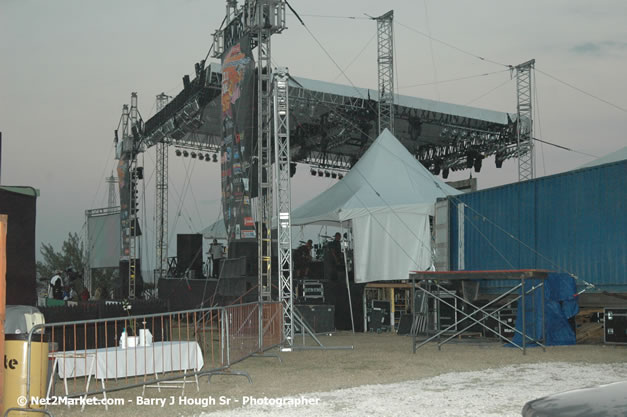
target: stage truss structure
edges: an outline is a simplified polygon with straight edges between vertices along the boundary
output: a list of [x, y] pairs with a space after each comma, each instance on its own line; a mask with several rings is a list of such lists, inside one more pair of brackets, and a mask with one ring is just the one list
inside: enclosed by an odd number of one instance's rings
[[515, 67], [516, 71], [517, 109], [518, 120], [523, 120], [526, 122], [518, 124], [516, 133], [517, 137], [518, 157], [518, 180], [523, 181], [535, 178], [534, 159], [533, 134], [532, 77], [535, 63], [535, 58]]
[[[530, 126], [531, 114], [524, 111], [511, 114], [397, 95], [393, 95], [393, 10], [376, 19], [379, 44], [379, 91], [362, 89], [289, 76], [287, 83], [287, 116], [285, 125], [290, 164], [288, 171], [293, 173], [296, 164], [310, 164], [312, 171], [331, 170], [340, 173], [349, 170], [373, 142], [384, 124], [423, 165], [437, 175], [440, 171], [445, 179], [449, 172], [474, 168], [478, 171], [484, 158], [494, 155], [499, 168], [505, 160], [518, 157], [521, 153], [519, 134], [524, 126]], [[257, 131], [258, 201], [259, 276], [260, 300], [269, 300], [271, 284], [270, 241], [273, 184], [280, 186], [272, 171], [271, 90], [271, 35], [285, 30], [285, 2], [280, 0], [246, 1], [242, 7], [237, 7], [237, 1], [227, 0], [225, 28], [214, 32], [213, 51], [215, 58], [246, 34], [251, 35], [252, 46], [257, 48], [258, 104]], [[183, 76], [183, 89], [145, 123], [136, 123], [135, 148], [140, 152], [158, 144], [203, 152], [219, 153], [222, 136], [220, 119], [221, 65], [201, 61], [195, 64], [195, 77]]]

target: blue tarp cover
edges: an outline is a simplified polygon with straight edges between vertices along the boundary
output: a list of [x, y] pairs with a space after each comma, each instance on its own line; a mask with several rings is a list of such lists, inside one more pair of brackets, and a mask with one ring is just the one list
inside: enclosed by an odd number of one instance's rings
[[[575, 333], [568, 320], [579, 312], [578, 302], [576, 296], [576, 286], [574, 278], [564, 273], [550, 273], [545, 281], [545, 326], [546, 336], [545, 345], [549, 346], [562, 345], [574, 345], [576, 341]], [[542, 327], [541, 323], [542, 315], [541, 303], [542, 299], [541, 290], [526, 295], [524, 308], [526, 313], [526, 333], [530, 337], [538, 340], [542, 338]], [[519, 306], [517, 310], [516, 329], [522, 332], [522, 301], [519, 299]], [[525, 280], [525, 291], [529, 291], [534, 286], [541, 284], [543, 280]], [[516, 332], [512, 342], [522, 345], [522, 336]]]

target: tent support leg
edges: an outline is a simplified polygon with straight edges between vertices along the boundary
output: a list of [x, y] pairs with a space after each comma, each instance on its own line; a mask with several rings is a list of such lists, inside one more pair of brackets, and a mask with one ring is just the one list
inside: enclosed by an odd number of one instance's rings
[[[355, 330], [354, 317], [352, 303], [351, 293], [348, 272], [348, 264], [346, 254], [346, 249], [344, 245], [342, 245], [342, 252], [344, 260], [345, 271], [345, 275], [347, 290], [349, 305], [351, 321], [352, 329], [352, 333], [355, 334]], [[343, 236], [343, 222], [340, 223], [341, 230]]]

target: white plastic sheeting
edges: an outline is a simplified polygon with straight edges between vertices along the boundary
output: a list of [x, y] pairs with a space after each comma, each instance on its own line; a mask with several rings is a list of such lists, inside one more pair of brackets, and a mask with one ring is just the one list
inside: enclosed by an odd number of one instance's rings
[[334, 224], [351, 222], [354, 239], [355, 282], [407, 279], [410, 270], [427, 270], [431, 265], [431, 237], [428, 218], [433, 215], [435, 200], [459, 192], [434, 176], [411, 155], [407, 149], [386, 129], [344, 178], [319, 195], [292, 212], [292, 225], [315, 224]]

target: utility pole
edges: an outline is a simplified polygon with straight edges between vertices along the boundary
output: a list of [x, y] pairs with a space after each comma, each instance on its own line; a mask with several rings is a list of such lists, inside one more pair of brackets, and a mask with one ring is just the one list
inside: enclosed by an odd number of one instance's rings
[[533, 142], [532, 81], [532, 75], [535, 63], [535, 58], [515, 67], [516, 71], [517, 105], [517, 143], [518, 165], [518, 178], [519, 182], [535, 178]]
[[[156, 210], [155, 220], [156, 246], [156, 260], [154, 280], [165, 278], [167, 271], [168, 241], [168, 145], [164, 137], [161, 141], [156, 144], [156, 202], [155, 206]], [[166, 105], [170, 99], [164, 92], [156, 96], [156, 108], [157, 112], [161, 111]]]
[[386, 128], [394, 134], [394, 85], [393, 52], [393, 10], [392, 10], [374, 19], [377, 21], [377, 39], [378, 61], [378, 116], [379, 134]]

